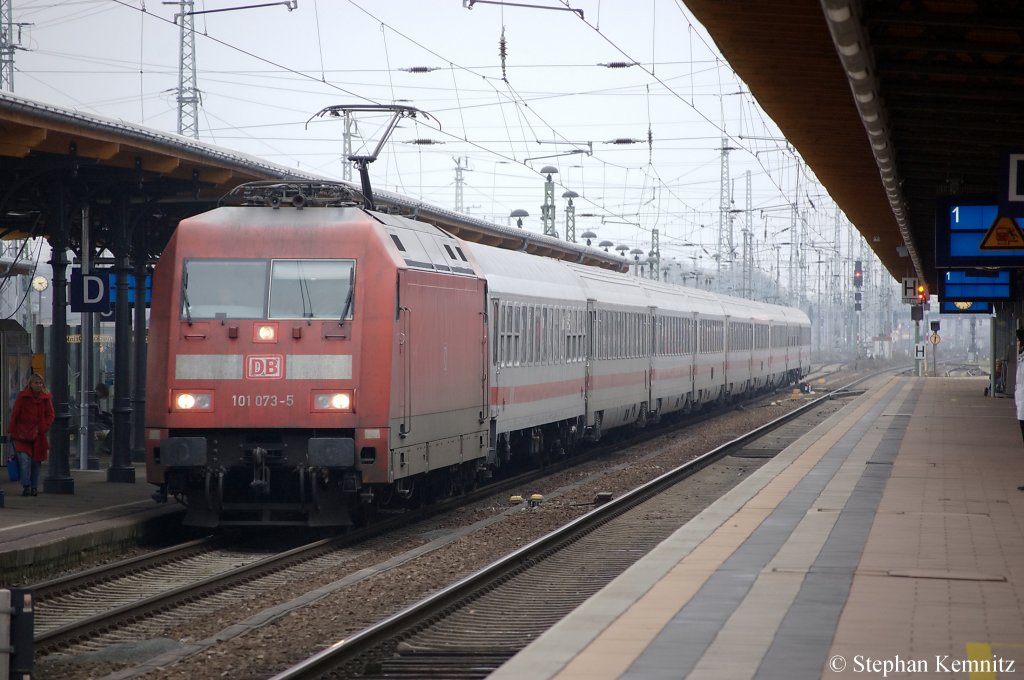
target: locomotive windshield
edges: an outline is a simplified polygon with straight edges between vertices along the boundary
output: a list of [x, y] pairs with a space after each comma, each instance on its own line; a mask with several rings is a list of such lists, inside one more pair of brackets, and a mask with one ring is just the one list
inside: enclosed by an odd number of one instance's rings
[[352, 296], [350, 291], [354, 281], [354, 260], [247, 260], [189, 259], [184, 263], [181, 318], [201, 319], [352, 318]]

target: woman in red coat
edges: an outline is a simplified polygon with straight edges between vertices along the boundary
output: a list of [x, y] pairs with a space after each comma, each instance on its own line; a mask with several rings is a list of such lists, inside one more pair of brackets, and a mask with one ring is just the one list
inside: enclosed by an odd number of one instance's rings
[[12, 411], [8, 432], [14, 445], [20, 468], [20, 477], [23, 487], [23, 496], [36, 496], [41, 464], [47, 457], [49, 445], [46, 433], [54, 421], [55, 413], [50, 392], [45, 388], [43, 378], [37, 374], [32, 374], [26, 387], [17, 395]]

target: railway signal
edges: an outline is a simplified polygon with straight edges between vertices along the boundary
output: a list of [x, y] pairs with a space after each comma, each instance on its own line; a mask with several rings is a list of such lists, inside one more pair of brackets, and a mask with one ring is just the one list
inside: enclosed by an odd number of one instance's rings
[[854, 286], [859, 288], [863, 286], [863, 278], [862, 261], [856, 259], [854, 269], [854, 278], [853, 282]]

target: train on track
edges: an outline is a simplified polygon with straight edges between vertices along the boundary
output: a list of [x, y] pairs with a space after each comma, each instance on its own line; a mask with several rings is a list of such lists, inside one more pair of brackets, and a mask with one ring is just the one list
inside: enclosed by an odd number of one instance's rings
[[552, 459], [617, 427], [642, 427], [663, 417], [795, 382], [809, 369], [810, 325], [800, 310], [734, 298], [603, 269], [460, 240], [434, 225], [364, 208], [346, 184], [255, 183], [237, 188], [223, 206], [181, 222], [155, 268], [151, 310], [146, 405], [147, 480], [158, 485], [157, 500], [174, 497], [187, 506], [185, 524], [198, 526], [287, 525], [342, 527], [356, 523], [366, 510], [398, 506], [458, 492], [503, 469]]

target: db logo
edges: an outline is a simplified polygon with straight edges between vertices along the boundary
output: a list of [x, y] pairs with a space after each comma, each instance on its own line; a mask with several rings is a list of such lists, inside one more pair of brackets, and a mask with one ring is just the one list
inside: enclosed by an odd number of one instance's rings
[[282, 355], [250, 355], [246, 357], [245, 369], [245, 379], [279, 379], [283, 377], [283, 369], [284, 361]]

